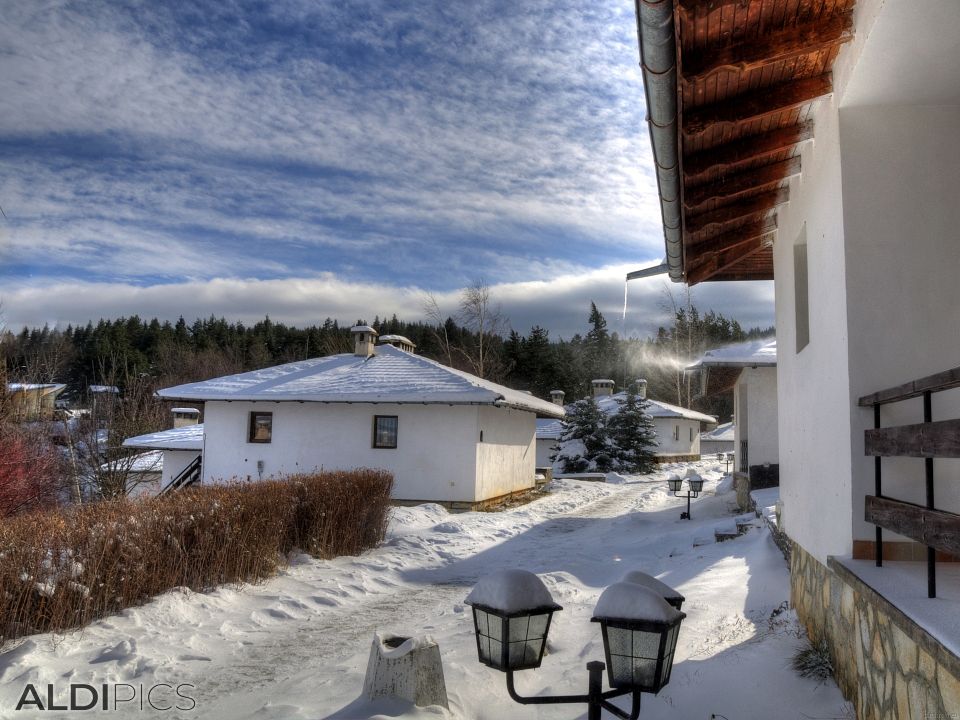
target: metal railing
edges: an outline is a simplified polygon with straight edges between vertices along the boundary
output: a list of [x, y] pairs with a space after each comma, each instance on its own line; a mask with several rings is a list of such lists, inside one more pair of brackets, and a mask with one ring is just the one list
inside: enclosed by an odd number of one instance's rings
[[202, 455], [199, 455], [188, 465], [166, 486], [158, 493], [161, 495], [190, 486], [200, 481], [202, 470]]
[[748, 440], [741, 440], [737, 459], [740, 473], [749, 473], [748, 445]]
[[[873, 408], [874, 429], [865, 431], [865, 454], [875, 458], [875, 495], [866, 495], [864, 504], [866, 521], [875, 525], [875, 560], [878, 567], [883, 563], [883, 529], [887, 529], [926, 545], [927, 555], [928, 597], [936, 597], [936, 551], [960, 556], [960, 515], [935, 508], [934, 490], [934, 458], [960, 458], [960, 419], [934, 421], [932, 417], [932, 394], [960, 387], [960, 367], [949, 370], [859, 398], [858, 406]], [[882, 495], [882, 457], [923, 457], [925, 465], [925, 506], [898, 500]], [[881, 428], [881, 405], [923, 397], [923, 423]]]

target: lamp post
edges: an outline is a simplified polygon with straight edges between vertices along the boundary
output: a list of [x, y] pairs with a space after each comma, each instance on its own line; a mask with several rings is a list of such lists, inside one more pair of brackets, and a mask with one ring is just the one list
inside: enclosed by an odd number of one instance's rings
[[[522, 704], [552, 704], [575, 703], [588, 705], [587, 720], [600, 720], [602, 709], [624, 720], [638, 720], [642, 692], [656, 693], [669, 682], [679, 628], [685, 614], [674, 608], [657, 592], [638, 582], [621, 582], [610, 586], [601, 595], [591, 621], [600, 623], [607, 662], [588, 661], [588, 689], [587, 694], [522, 696], [515, 690], [514, 671], [540, 667], [553, 613], [561, 610], [537, 575], [523, 570], [505, 570], [482, 578], [464, 601], [472, 606], [479, 662], [505, 673], [508, 693], [515, 702]], [[629, 714], [613, 704], [609, 700], [629, 694], [633, 697]], [[603, 671], [608, 668], [609, 690], [603, 691]]]
[[704, 479], [696, 474], [691, 475], [686, 479], [689, 485], [689, 489], [685, 496], [679, 494], [684, 480], [675, 474], [667, 478], [669, 490], [677, 497], [686, 497], [687, 503], [687, 511], [680, 514], [682, 519], [690, 519], [690, 502], [691, 498], [697, 498], [702, 490]]

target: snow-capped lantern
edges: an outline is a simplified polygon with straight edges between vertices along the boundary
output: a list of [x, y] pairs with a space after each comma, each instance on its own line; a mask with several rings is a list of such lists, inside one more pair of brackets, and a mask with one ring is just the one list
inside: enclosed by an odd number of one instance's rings
[[687, 481], [689, 483], [691, 491], [695, 493], [701, 492], [703, 488], [704, 480], [700, 475], [695, 474], [688, 476]]
[[622, 578], [621, 582], [631, 583], [640, 585], [649, 589], [661, 596], [666, 602], [678, 610], [680, 610], [685, 598], [681, 593], [654, 577], [637, 569], [626, 573]]
[[672, 492], [678, 492], [682, 489], [683, 480], [680, 476], [675, 474], [670, 474], [667, 479], [669, 490]]
[[553, 612], [562, 610], [538, 576], [525, 570], [511, 569], [497, 572], [481, 578], [464, 601], [472, 606], [479, 661], [485, 665], [506, 672], [540, 667]]
[[669, 682], [680, 625], [686, 615], [673, 607], [656, 592], [637, 583], [621, 582], [609, 586], [600, 596], [592, 620], [601, 624], [610, 687], [655, 694]]

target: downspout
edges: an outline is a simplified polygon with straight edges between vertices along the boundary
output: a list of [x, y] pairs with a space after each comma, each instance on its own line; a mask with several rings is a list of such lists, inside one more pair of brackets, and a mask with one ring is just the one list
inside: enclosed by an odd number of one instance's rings
[[646, 100], [648, 125], [656, 168], [666, 249], [666, 263], [671, 280], [678, 282], [684, 279], [678, 138], [677, 63], [674, 30], [673, 0], [635, 0], [642, 74]]

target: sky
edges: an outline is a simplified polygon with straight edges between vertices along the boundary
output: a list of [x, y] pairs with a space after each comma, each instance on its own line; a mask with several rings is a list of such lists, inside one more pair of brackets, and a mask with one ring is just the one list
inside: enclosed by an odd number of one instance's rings
[[[0, 311], [6, 326], [73, 323], [131, 314], [172, 319], [214, 315], [247, 322], [264, 317], [304, 326], [331, 317], [346, 321], [395, 314], [405, 319], [421, 318], [424, 292], [432, 292], [445, 311], [453, 312], [460, 287], [485, 281], [517, 331], [539, 324], [562, 338], [585, 330], [590, 301], [595, 300], [614, 329], [644, 336], [664, 321], [665, 294], [684, 290], [662, 277], [630, 282], [627, 318], [622, 320], [625, 272], [660, 263], [664, 253], [657, 192], [646, 126], [633, 3], [628, 0], [378, 1], [146, 2], [116, 3], [0, 0], [0, 208]], [[694, 303], [739, 319], [744, 326], [773, 324], [773, 283], [708, 283], [694, 290]]]

